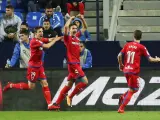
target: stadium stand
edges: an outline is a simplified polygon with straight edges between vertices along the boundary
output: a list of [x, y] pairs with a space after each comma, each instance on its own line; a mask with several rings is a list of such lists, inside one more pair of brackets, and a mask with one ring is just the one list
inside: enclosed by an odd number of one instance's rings
[[0, 12], [5, 12], [5, 9], [7, 4], [7, 0], [1, 0], [0, 3]]
[[10, 0], [10, 3], [14, 6], [15, 10], [13, 11], [18, 12], [24, 12], [24, 9], [16, 8], [17, 4], [17, 2], [16, 4], [17, 0]]
[[143, 40], [158, 40], [160, 39], [159, 35], [160, 37], [160, 1], [154, 0], [133, 0], [124, 0], [123, 5], [123, 10], [120, 10], [120, 12], [118, 22], [118, 32], [116, 36], [116, 40], [121, 40], [119, 41], [127, 40], [131, 40], [132, 36], [132, 32], [136, 29], [142, 30], [143, 34]]
[[[96, 40], [96, 0], [86, 0], [85, 3], [85, 19], [87, 23], [88, 27], [88, 30], [91, 34], [91, 40]], [[103, 0], [99, 0], [99, 9], [100, 7], [99, 11], [100, 17], [99, 15], [100, 19], [100, 27], [99, 25], [100, 29], [100, 39], [103, 40], [103, 36], [102, 34], [103, 28], [102, 30], [103, 21], [103, 17], [102, 19], [103, 13]]]

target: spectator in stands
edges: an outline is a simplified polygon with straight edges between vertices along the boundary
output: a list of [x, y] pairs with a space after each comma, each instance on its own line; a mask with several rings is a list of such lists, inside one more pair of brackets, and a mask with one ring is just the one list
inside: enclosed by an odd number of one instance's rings
[[73, 20], [73, 24], [74, 23], [77, 25], [78, 29], [77, 37], [82, 41], [90, 41], [91, 40], [91, 36], [87, 29], [87, 24], [85, 20], [82, 16], [79, 16]]
[[29, 31], [25, 29], [22, 29], [20, 32], [20, 39], [19, 41], [15, 46], [13, 54], [11, 60], [9, 60], [8, 58], [7, 63], [5, 67], [6, 68], [14, 67], [17, 61], [19, 60], [20, 64], [20, 68], [27, 68], [29, 59], [30, 57], [30, 51], [29, 42], [30, 44], [29, 35]]
[[45, 15], [41, 17], [40, 22], [39, 20], [39, 25], [42, 26], [43, 26], [43, 21], [46, 19], [48, 19], [50, 22], [52, 28], [57, 32], [58, 36], [62, 36], [63, 35], [62, 32], [62, 27], [60, 18], [56, 13], [55, 15], [53, 9], [51, 5], [47, 5], [45, 8]]
[[22, 23], [21, 19], [16, 15], [14, 13], [14, 9], [12, 5], [7, 5], [6, 8], [6, 13], [4, 17], [2, 19], [0, 23], [0, 41], [7, 40], [16, 40], [14, 41], [18, 40], [18, 35], [17, 33], [19, 32], [21, 23]]
[[43, 21], [43, 37], [45, 38], [49, 38], [56, 37], [57, 34], [53, 29], [50, 24], [50, 21], [47, 19]]
[[80, 42], [80, 62], [82, 69], [85, 69], [93, 67], [92, 66], [92, 56], [90, 51], [86, 48], [84, 43], [82, 42]]
[[84, 3], [79, 1], [80, 0], [69, 0], [71, 1], [67, 3], [67, 7], [68, 15], [67, 13], [65, 17], [68, 18], [71, 16], [75, 16], [80, 15], [83, 17], [84, 17]]
[[[92, 57], [91, 53], [85, 46], [84, 42], [81, 41], [80, 44], [80, 62], [82, 69], [85, 69], [92, 68]], [[65, 58], [63, 61], [63, 68], [67, 68], [67, 61]]]
[[29, 36], [29, 38], [33, 38], [34, 36], [34, 35], [29, 29], [29, 27], [27, 23], [26, 22], [22, 22], [21, 26], [20, 27], [20, 31], [23, 29], [29, 30], [30, 31]]

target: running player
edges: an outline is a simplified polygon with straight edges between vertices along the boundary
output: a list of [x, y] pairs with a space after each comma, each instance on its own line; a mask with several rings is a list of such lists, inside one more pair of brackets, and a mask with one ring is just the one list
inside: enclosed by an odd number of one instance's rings
[[[142, 32], [140, 30], [136, 30], [134, 33], [134, 41], [132, 42], [127, 43], [121, 51], [118, 56], [118, 60], [119, 66], [120, 71], [124, 71], [123, 72], [127, 80], [128, 85], [129, 89], [126, 93], [120, 96], [119, 101], [119, 106], [120, 106], [118, 110], [119, 113], [124, 113], [124, 109], [129, 102], [134, 93], [136, 93], [138, 91], [139, 87], [139, 82], [140, 64], [141, 56], [146, 56], [144, 57], [148, 58], [149, 62], [160, 62], [160, 58], [156, 57], [155, 58], [151, 57], [145, 46], [143, 46], [140, 42], [142, 36]], [[123, 66], [122, 57], [124, 54], [124, 64]]]
[[88, 80], [83, 71], [80, 65], [80, 42], [78, 38], [76, 37], [77, 31], [77, 25], [73, 23], [71, 23], [72, 21], [75, 17], [71, 17], [67, 22], [65, 25], [64, 30], [64, 44], [66, 45], [67, 51], [67, 55], [68, 71], [69, 73], [68, 78], [68, 82], [60, 92], [60, 94], [55, 104], [54, 102], [54, 105], [58, 107], [59, 106], [60, 108], [60, 104], [62, 101], [66, 96], [68, 92], [71, 88], [74, 82], [78, 79], [79, 83], [75, 86], [75, 88], [71, 94], [67, 96], [67, 102], [68, 106], [72, 106], [72, 99], [75, 95], [79, 93], [87, 86], [88, 82]]
[[48, 85], [48, 84], [44, 70], [43, 63], [44, 52], [43, 49], [47, 49], [49, 48], [56, 43], [56, 41], [63, 39], [61, 38], [63, 37], [49, 38], [43, 38], [43, 28], [41, 27], [36, 27], [35, 30], [35, 38], [32, 39], [30, 43], [30, 50], [31, 56], [29, 61], [28, 66], [27, 74], [28, 84], [26, 83], [20, 82], [22, 83], [17, 83], [15, 84], [10, 82], [4, 87], [3, 91], [5, 92], [10, 89], [14, 88], [17, 89], [26, 90], [30, 90], [35, 88], [35, 83], [39, 80], [42, 86], [43, 93], [45, 98], [48, 105], [48, 110], [54, 109], [52, 108], [56, 106], [53, 106], [51, 103], [51, 96], [50, 91]]

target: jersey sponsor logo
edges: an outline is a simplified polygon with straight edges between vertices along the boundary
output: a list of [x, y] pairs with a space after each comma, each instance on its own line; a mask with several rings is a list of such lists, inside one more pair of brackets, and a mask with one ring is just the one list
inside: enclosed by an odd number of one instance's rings
[[124, 68], [128, 70], [133, 70], [133, 68], [129, 65]]
[[[85, 104], [85, 106], [94, 106], [101, 103], [110, 106], [117, 106], [118, 104], [118, 97], [114, 97], [117, 95], [123, 94], [128, 90], [126, 78], [124, 77], [119, 76], [117, 77], [113, 80], [113, 78], [108, 76], [102, 76], [104, 77], [100, 77], [97, 79], [85, 89], [79, 94], [73, 98], [72, 103], [73, 106], [75, 106], [79, 104]], [[146, 87], [149, 86], [145, 84], [159, 84], [160, 82], [160, 77], [152, 77], [149, 82], [149, 83], [145, 82], [145, 80], [141, 78], [139, 78], [139, 82], [138, 83], [140, 87], [138, 92], [134, 94], [131, 100], [128, 105], [133, 106], [133, 105], [140, 106], [159, 106], [160, 104], [160, 99], [158, 99], [160, 96], [160, 88], [154, 89], [154, 91], [150, 92], [146, 91], [147, 95], [145, 94], [144, 96], [143, 92], [145, 92], [145, 85]], [[52, 101], [53, 104], [57, 99], [61, 89], [66, 85], [67, 81], [67, 76], [63, 81], [57, 92], [54, 97]], [[75, 83], [72, 88], [68, 93], [69, 95], [74, 89], [75, 87]], [[126, 87], [124, 87], [124, 84], [126, 84]]]
[[79, 42], [72, 42], [73, 45], [79, 45]]

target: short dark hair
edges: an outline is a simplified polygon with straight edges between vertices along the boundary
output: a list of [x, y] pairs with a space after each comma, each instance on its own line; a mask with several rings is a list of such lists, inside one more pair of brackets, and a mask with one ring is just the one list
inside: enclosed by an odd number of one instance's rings
[[49, 19], [46, 19], [42, 22], [49, 22], [50, 23]]
[[28, 36], [29, 36], [29, 30], [27, 30], [23, 28], [24, 29], [20, 30], [20, 34], [24, 34]]
[[28, 24], [26, 22], [22, 22], [21, 25], [26, 25], [24, 26], [28, 27]]
[[14, 7], [10, 4], [5, 7], [8, 9], [14, 9]]
[[72, 23], [69, 25], [69, 29], [73, 26], [78, 26], [74, 23]]
[[43, 29], [43, 27], [39, 26], [38, 26], [34, 28], [34, 33], [38, 33], [36, 32], [40, 29]]
[[48, 4], [45, 6], [45, 9], [53, 9], [52, 5]]
[[80, 42], [81, 45], [82, 43], [84, 47], [86, 47], [85, 42], [81, 41]]
[[139, 30], [135, 30], [134, 33], [134, 37], [136, 40], [140, 40], [142, 37], [142, 32]]

